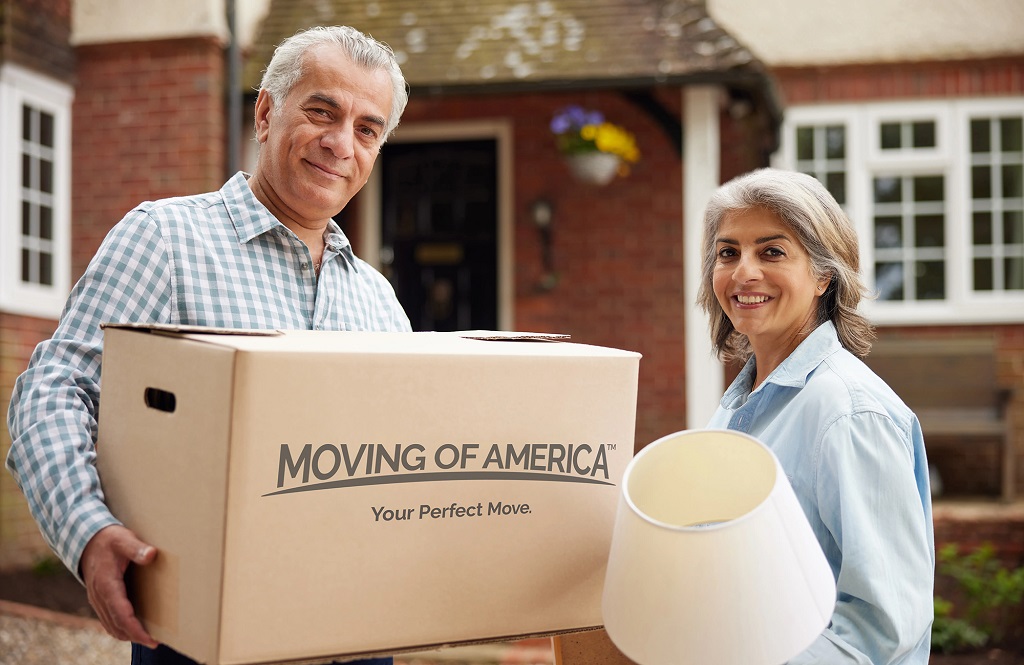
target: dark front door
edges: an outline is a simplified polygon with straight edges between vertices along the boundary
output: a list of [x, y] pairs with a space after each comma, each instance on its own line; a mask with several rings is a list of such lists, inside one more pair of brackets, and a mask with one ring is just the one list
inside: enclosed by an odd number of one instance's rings
[[497, 225], [498, 215], [496, 142], [491, 140], [386, 144], [381, 157], [383, 206], [382, 261], [399, 299], [409, 316], [414, 330], [425, 331], [496, 329], [498, 312], [497, 255]]

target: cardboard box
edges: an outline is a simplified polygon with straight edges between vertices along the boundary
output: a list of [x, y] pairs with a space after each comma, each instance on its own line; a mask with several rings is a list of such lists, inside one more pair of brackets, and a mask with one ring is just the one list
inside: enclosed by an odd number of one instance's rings
[[594, 628], [601, 624], [600, 600], [620, 481], [633, 449], [639, 354], [565, 342], [509, 340], [507, 334], [427, 333], [288, 332], [267, 334], [202, 334], [179, 328], [108, 326], [105, 331], [98, 464], [103, 488], [114, 515], [160, 551], [155, 563], [136, 571], [132, 602], [154, 638], [208, 665], [331, 659]]

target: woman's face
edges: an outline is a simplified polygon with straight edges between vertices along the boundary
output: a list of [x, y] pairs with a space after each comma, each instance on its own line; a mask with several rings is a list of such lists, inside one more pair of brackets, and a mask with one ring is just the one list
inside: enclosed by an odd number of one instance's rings
[[809, 255], [790, 228], [774, 213], [761, 207], [727, 213], [715, 239], [716, 256], [713, 274], [713, 289], [719, 303], [737, 331], [747, 336], [755, 353], [786, 354], [793, 350], [815, 324], [818, 300], [828, 283], [828, 279], [817, 279], [813, 276]]

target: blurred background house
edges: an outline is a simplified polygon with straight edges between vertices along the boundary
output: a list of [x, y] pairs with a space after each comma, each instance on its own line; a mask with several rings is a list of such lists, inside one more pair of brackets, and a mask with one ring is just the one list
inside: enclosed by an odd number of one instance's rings
[[[254, 163], [251, 108], [262, 70], [279, 40], [307, 26], [344, 22], [392, 45], [412, 86], [409, 108], [365, 189], [338, 218], [361, 256], [389, 275], [417, 330], [496, 328], [570, 333], [575, 341], [642, 352], [636, 447], [675, 430], [703, 426], [733, 373], [711, 357], [705, 319], [694, 305], [702, 204], [720, 182], [766, 164], [810, 172], [824, 182], [846, 208], [862, 237], [862, 269], [879, 298], [865, 306], [881, 332], [873, 363], [923, 416], [931, 457], [945, 496], [1011, 500], [1024, 483], [1024, 187], [1024, 6], [1017, 0], [868, 0], [854, 4], [821, 0], [440, 0], [436, 2], [321, 0], [0, 0], [0, 403], [4, 406], [36, 343], [52, 332], [66, 294], [111, 226], [139, 201], [216, 189], [230, 173]], [[580, 180], [557, 148], [550, 121], [572, 104], [596, 111], [634, 136], [640, 159], [604, 185]], [[0, 568], [26, 565], [47, 552], [10, 474], [0, 474]], [[11, 445], [5, 428], [0, 434], [0, 456]]]

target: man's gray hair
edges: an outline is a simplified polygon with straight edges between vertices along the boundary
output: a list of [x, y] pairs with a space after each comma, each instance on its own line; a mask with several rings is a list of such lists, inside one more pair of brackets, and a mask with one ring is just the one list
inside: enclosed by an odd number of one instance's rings
[[394, 53], [389, 46], [349, 26], [318, 26], [299, 32], [280, 43], [264, 73], [260, 86], [260, 90], [266, 90], [275, 103], [275, 108], [279, 110], [293, 87], [303, 74], [304, 55], [312, 47], [324, 44], [341, 46], [354, 63], [371, 71], [382, 69], [389, 74], [392, 84], [392, 105], [384, 135], [384, 139], [390, 136], [399, 123], [408, 101], [407, 85]]

